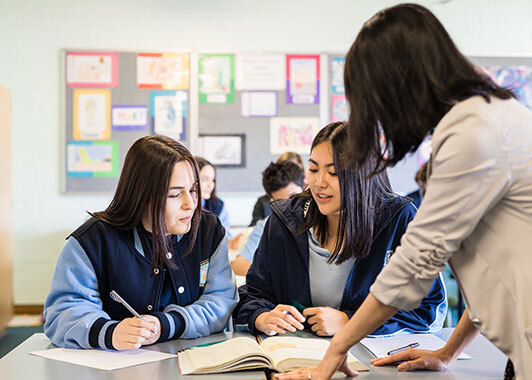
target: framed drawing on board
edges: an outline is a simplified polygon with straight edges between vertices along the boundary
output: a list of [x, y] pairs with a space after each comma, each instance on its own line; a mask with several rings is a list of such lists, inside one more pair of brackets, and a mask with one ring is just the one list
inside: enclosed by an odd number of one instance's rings
[[245, 134], [204, 134], [199, 136], [199, 148], [200, 156], [211, 162], [216, 167], [246, 167]]

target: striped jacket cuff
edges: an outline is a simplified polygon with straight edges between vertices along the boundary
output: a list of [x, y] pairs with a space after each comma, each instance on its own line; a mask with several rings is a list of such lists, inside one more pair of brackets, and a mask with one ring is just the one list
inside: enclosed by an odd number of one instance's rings
[[112, 344], [112, 336], [115, 329], [119, 322], [101, 317], [96, 320], [92, 325], [89, 331], [89, 345], [94, 348], [111, 349], [115, 349]]
[[161, 326], [161, 334], [158, 342], [162, 342], [178, 338], [181, 336], [185, 328], [185, 321], [182, 315], [176, 312], [156, 312], [151, 314], [155, 316], [159, 319]]

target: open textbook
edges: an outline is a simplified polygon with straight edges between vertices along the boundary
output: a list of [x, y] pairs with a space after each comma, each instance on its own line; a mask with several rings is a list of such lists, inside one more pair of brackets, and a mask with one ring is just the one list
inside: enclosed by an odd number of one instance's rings
[[[193, 347], [178, 354], [179, 365], [182, 375], [217, 373], [251, 369], [268, 368], [280, 372], [284, 372], [303, 367], [313, 367], [317, 366], [325, 354], [329, 345], [329, 341], [325, 339], [313, 339], [288, 336], [282, 337], [277, 336], [264, 339], [260, 344], [252, 337], [239, 337], [205, 347]], [[348, 362], [352, 369], [359, 371], [370, 371], [367, 367], [349, 353]]]
[[[442, 348], [446, 343], [445, 341], [433, 334], [405, 334], [407, 335], [402, 335], [387, 337], [368, 337], [364, 338], [359, 342], [362, 344], [374, 355], [378, 358], [390, 356], [388, 355], [405, 350], [410, 346], [418, 349], [429, 350], [436, 350]], [[457, 359], [471, 359], [471, 357], [463, 351]]]

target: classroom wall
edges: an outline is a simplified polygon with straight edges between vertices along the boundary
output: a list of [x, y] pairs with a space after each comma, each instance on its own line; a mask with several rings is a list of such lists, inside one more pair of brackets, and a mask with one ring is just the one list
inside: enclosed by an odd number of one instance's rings
[[[87, 217], [86, 210], [104, 209], [110, 200], [110, 194], [65, 195], [60, 193], [62, 112], [60, 101], [60, 48], [82, 49], [168, 51], [176, 49], [212, 49], [245, 51], [328, 52], [345, 52], [350, 45], [364, 21], [381, 8], [396, 3], [392, 1], [318, 0], [280, 0], [264, 1], [240, 0], [203, 0], [199, 1], [155, 0], [151, 1], [127, 0], [76, 2], [64, 0], [32, 0], [16, 1], [0, 0], [0, 84], [11, 89], [13, 109], [12, 117], [13, 177], [14, 298], [16, 304], [41, 304], [45, 300], [55, 262], [66, 235]], [[435, 12], [462, 50], [468, 55], [529, 55], [532, 48], [532, 33], [530, 27], [532, 9], [528, 0], [441, 0], [437, 1], [419, 1]], [[235, 224], [245, 224], [249, 219], [249, 209], [257, 194], [222, 194], [228, 203]], [[413, 175], [411, 166], [393, 172], [392, 183]]]

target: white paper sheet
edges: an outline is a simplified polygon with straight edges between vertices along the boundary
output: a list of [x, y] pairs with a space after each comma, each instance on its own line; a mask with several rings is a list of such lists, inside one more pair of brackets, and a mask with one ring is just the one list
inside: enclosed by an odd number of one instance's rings
[[236, 73], [236, 77], [235, 86], [237, 90], [284, 90], [286, 86], [285, 56], [281, 54], [237, 54], [235, 67]]
[[[365, 338], [360, 341], [367, 349], [377, 357], [387, 357], [389, 352], [413, 343], [419, 343], [417, 349], [432, 350], [436, 350], [442, 348], [447, 342], [432, 334], [406, 334], [397, 336], [377, 338]], [[471, 356], [463, 352], [457, 359], [471, 359]]]
[[178, 355], [142, 349], [119, 351], [110, 351], [91, 349], [77, 349], [55, 348], [46, 350], [30, 352], [30, 354], [54, 360], [62, 361], [78, 365], [100, 369], [109, 371], [172, 358]]
[[277, 116], [277, 92], [253, 91], [245, 91], [241, 93], [241, 106], [242, 116], [247, 117], [272, 117]]

